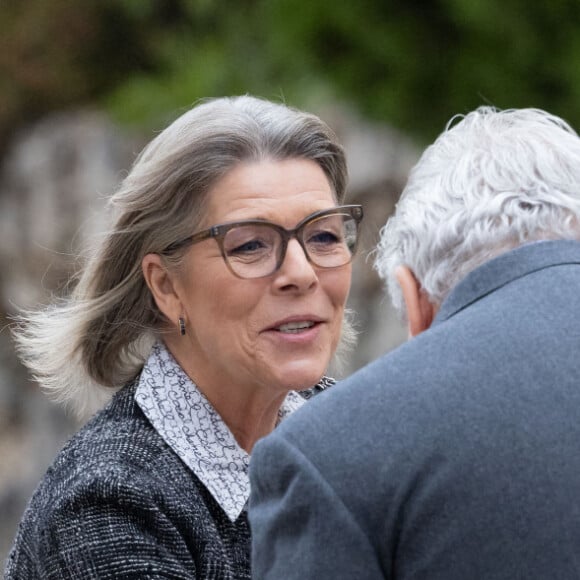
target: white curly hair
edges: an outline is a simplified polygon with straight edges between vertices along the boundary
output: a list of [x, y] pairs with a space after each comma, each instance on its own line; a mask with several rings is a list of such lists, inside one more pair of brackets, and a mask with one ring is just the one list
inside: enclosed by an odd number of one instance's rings
[[399, 265], [405, 265], [411, 269], [432, 303], [438, 306], [458, 282], [469, 272], [494, 256], [528, 242], [549, 239], [580, 239], [580, 137], [563, 119], [538, 109], [499, 110], [492, 107], [481, 107], [467, 115], [454, 117], [434, 143], [428, 147], [412, 171], [393, 215], [382, 230], [374, 267], [386, 283], [395, 309], [405, 318], [403, 298], [394, 273]]

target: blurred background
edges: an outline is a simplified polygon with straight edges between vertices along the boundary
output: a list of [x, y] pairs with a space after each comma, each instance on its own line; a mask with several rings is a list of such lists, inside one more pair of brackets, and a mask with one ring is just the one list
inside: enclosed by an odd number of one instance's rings
[[350, 305], [356, 312], [360, 339], [344, 370], [345, 375], [401, 343], [406, 334], [393, 314], [372, 267], [371, 249], [422, 149], [441, 132], [452, 115], [464, 113], [480, 105], [545, 108], [580, 128], [580, 1], [556, 0], [534, 3], [524, 0], [289, 0], [0, 0], [0, 562], [4, 561], [28, 496], [66, 438], [79, 427], [79, 422], [48, 401], [15, 358], [9, 333], [10, 317], [20, 308], [35, 307], [67, 292], [67, 280], [79, 264], [79, 254], [107, 224], [106, 199], [121, 181], [139, 150], [152, 136], [202, 97], [249, 93], [294, 105], [319, 114], [337, 131], [347, 150], [351, 180], [349, 201], [363, 203], [366, 211], [363, 250], [356, 263]]

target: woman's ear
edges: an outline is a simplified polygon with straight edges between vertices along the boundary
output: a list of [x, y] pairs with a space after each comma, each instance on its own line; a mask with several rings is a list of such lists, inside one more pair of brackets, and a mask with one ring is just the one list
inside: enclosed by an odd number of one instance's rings
[[177, 326], [179, 317], [182, 316], [183, 310], [180, 298], [175, 285], [175, 275], [170, 272], [159, 255], [151, 253], [146, 255], [143, 259], [141, 265], [144, 278], [148, 287], [151, 292], [159, 310], [165, 315], [165, 317]]
[[408, 327], [410, 337], [414, 337], [430, 327], [437, 311], [436, 306], [431, 303], [414, 274], [407, 266], [399, 266], [395, 271], [396, 278], [401, 288], [406, 308]]

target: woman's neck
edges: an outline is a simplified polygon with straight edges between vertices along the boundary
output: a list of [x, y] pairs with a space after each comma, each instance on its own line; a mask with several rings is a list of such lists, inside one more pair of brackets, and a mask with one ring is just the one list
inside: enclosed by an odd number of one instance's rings
[[175, 337], [167, 336], [165, 340], [165, 344], [177, 362], [212, 405], [234, 436], [240, 447], [250, 453], [255, 443], [273, 430], [277, 423], [280, 409], [287, 395], [287, 391], [281, 390], [277, 391], [266, 387], [253, 384], [250, 377], [242, 384], [233, 385], [230, 381], [224, 379], [217, 370], [214, 374], [207, 373], [202, 377], [194, 377], [195, 365], [191, 360], [190, 351], [183, 349], [183, 341], [175, 340]]
[[236, 402], [232, 401], [229, 393], [227, 402], [211, 394], [206, 396], [214, 408], [219, 414], [234, 436], [239, 445], [250, 454], [254, 445], [258, 440], [273, 431], [278, 421], [279, 411], [286, 397], [285, 393], [280, 394], [266, 398], [257, 396], [250, 399], [247, 398]]

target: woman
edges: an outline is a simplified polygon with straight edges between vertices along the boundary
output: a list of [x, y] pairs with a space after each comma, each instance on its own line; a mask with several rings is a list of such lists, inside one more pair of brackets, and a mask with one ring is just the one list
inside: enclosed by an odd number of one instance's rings
[[114, 226], [84, 270], [69, 302], [29, 316], [15, 333], [24, 361], [55, 396], [82, 409], [94, 389], [124, 387], [63, 449], [37, 489], [24, 516], [5, 571], [7, 579], [120, 578], [249, 578], [249, 531], [246, 512], [249, 455], [256, 440], [271, 431], [282, 418], [300, 406], [305, 398], [295, 391], [323, 389], [331, 381], [323, 375], [339, 343], [362, 209], [358, 206], [341, 206], [347, 185], [344, 153], [330, 129], [314, 116], [251, 97], [217, 99], [200, 104], [174, 122], [145, 148], [112, 200], [118, 212]]

